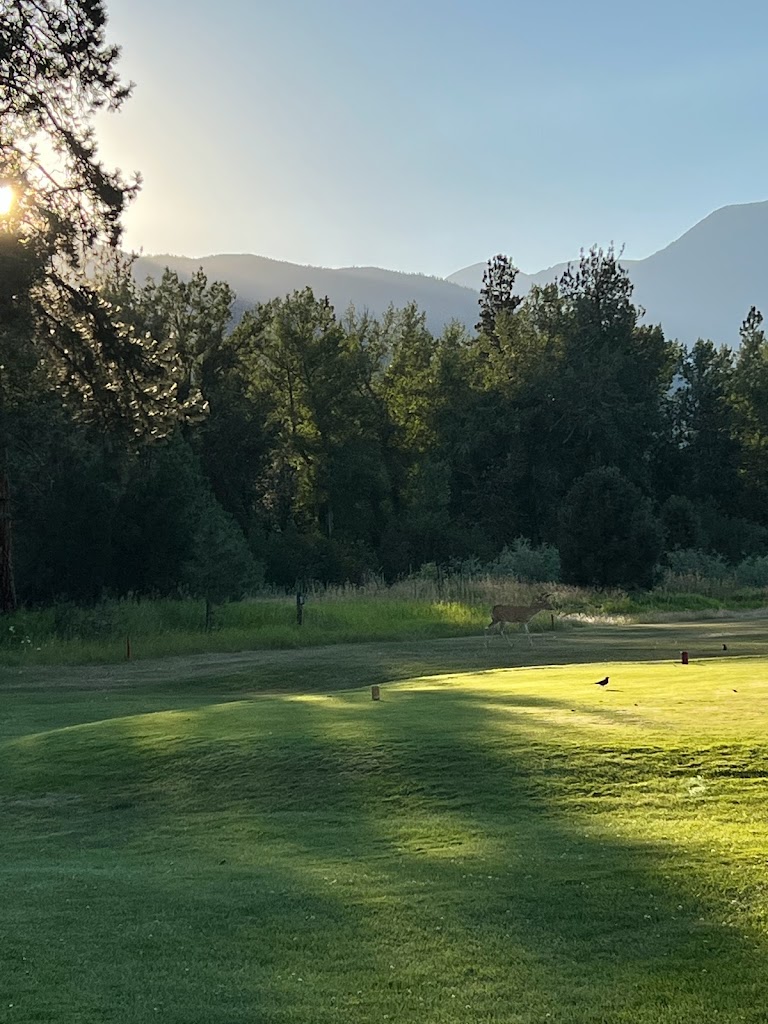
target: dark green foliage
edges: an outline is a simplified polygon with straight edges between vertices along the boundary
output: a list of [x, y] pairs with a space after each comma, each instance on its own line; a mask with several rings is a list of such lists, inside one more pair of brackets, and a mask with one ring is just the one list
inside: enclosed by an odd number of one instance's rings
[[95, 604], [85, 607], [73, 602], [57, 602], [53, 609], [53, 629], [55, 637], [59, 640], [68, 641], [76, 640], [83, 641], [99, 640], [113, 638], [116, 629], [117, 619], [115, 606], [106, 602]]
[[336, 448], [330, 460], [328, 477], [334, 512], [333, 519], [333, 537], [348, 542], [360, 542], [370, 545], [377, 545], [391, 513], [391, 484], [383, 452], [378, 439], [359, 437], [350, 440]]
[[664, 536], [665, 547], [668, 551], [680, 549], [697, 549], [702, 543], [702, 531], [700, 515], [695, 505], [689, 498], [679, 495], [672, 495], [663, 505], [660, 510], [660, 515]]
[[[308, 288], [283, 300], [274, 300], [245, 315], [232, 336], [232, 345], [236, 348], [247, 397], [257, 403], [265, 414], [265, 428], [273, 438], [269, 460], [263, 466], [258, 513], [267, 529], [286, 529], [289, 525], [320, 531], [330, 538], [334, 534], [336, 516], [349, 496], [338, 491], [361, 440], [375, 444], [379, 409], [371, 384], [371, 368], [357, 330], [345, 331], [327, 299], [317, 300]], [[361, 488], [368, 479], [376, 495], [381, 493], [381, 474], [367, 472], [358, 480]]]
[[613, 465], [642, 488], [649, 489], [667, 424], [668, 395], [677, 360], [677, 347], [666, 341], [659, 329], [638, 325], [639, 311], [631, 302], [632, 285], [613, 251], [592, 249], [554, 285], [536, 289], [513, 310], [500, 311], [495, 321], [493, 340], [481, 333], [473, 353], [474, 395], [466, 407], [474, 414], [470, 422], [462, 423], [461, 486], [466, 518], [483, 517], [499, 547], [516, 535], [552, 542], [556, 540], [558, 506], [575, 479], [596, 466]]
[[263, 583], [263, 573], [254, 561], [241, 530], [231, 516], [224, 512], [214, 498], [209, 498], [200, 507], [193, 534], [189, 559], [182, 569], [182, 582], [185, 589], [193, 596], [204, 598], [209, 605], [242, 598]]
[[525, 582], [546, 582], [559, 581], [561, 574], [560, 556], [557, 548], [545, 543], [539, 546], [533, 546], [529, 540], [518, 536], [512, 544], [505, 547], [496, 559], [487, 566], [488, 572], [493, 575], [508, 575]]
[[186, 282], [173, 273], [139, 286], [121, 270], [99, 282], [130, 335], [150, 334], [169, 350], [176, 372], [176, 416], [199, 389], [208, 409], [204, 418], [190, 419], [163, 443], [128, 445], [119, 430], [95, 434], [68, 414], [22, 343], [6, 376], [13, 475], [18, 481], [18, 553], [23, 600], [97, 602], [102, 595], [193, 593], [212, 605], [247, 593], [263, 581], [289, 590], [310, 580], [360, 583], [379, 573], [391, 580], [425, 565], [482, 564], [532, 581], [557, 578], [559, 546], [565, 580], [635, 588], [650, 584], [655, 565], [674, 567], [676, 554], [700, 548], [728, 566], [768, 552], [768, 444], [762, 373], [768, 359], [758, 313], [749, 315], [739, 356], [705, 341], [684, 354], [656, 328], [640, 326], [628, 279], [612, 251], [589, 253], [555, 285], [503, 302], [504, 265], [496, 264], [493, 330], [472, 338], [456, 324], [434, 337], [416, 306], [390, 311], [378, 321], [350, 310], [342, 317], [308, 290], [258, 306], [231, 331], [232, 292], [198, 273]]
[[75, 422], [50, 395], [28, 396], [8, 414], [10, 444], [9, 469], [15, 484], [15, 511], [17, 522], [15, 541], [17, 584], [20, 599], [29, 602], [49, 602], [58, 598], [92, 602], [114, 586], [113, 527], [121, 492], [121, 479], [125, 468], [121, 452], [105, 442], [103, 436]]
[[283, 532], [273, 532], [256, 548], [258, 556], [264, 561], [267, 578], [274, 584], [287, 590], [299, 589], [308, 582], [317, 580], [332, 584], [362, 584], [379, 566], [373, 554], [361, 544], [343, 544], [318, 532], [311, 533], [299, 532], [292, 526]]
[[165, 595], [178, 592], [183, 580], [182, 568], [191, 558], [200, 517], [209, 499], [210, 492], [193, 452], [179, 437], [143, 450], [131, 466], [116, 513], [114, 528], [115, 589], [119, 594], [136, 593]]
[[760, 518], [768, 502], [768, 343], [762, 326], [763, 316], [753, 306], [742, 326], [740, 347], [737, 354], [733, 371], [733, 401], [736, 429], [740, 450], [740, 464], [744, 495], [742, 510], [752, 518]]
[[507, 255], [499, 254], [490, 260], [484, 272], [479, 304], [480, 315], [476, 330], [487, 337], [492, 344], [498, 344], [497, 325], [501, 317], [513, 314], [523, 301], [522, 297], [513, 293], [518, 270]]
[[[15, 198], [9, 214], [0, 219], [0, 610], [10, 611], [16, 603], [11, 536], [13, 517], [9, 454], [14, 441], [9, 416], [29, 381], [47, 395], [71, 396], [82, 418], [114, 434], [166, 436], [180, 419], [200, 405], [198, 393], [189, 383], [180, 348], [169, 338], [158, 338], [138, 330], [88, 277], [99, 259], [118, 259], [122, 212], [138, 190], [138, 178], [128, 183], [119, 172], [107, 170], [99, 159], [93, 122], [98, 111], [119, 109], [131, 90], [120, 82], [116, 68], [119, 50], [105, 41], [106, 8], [101, 0], [7, 0], [0, 4], [0, 183], [11, 186]], [[91, 490], [83, 477], [78, 484], [88, 492], [81, 505], [81, 515], [108, 524], [98, 484]], [[55, 548], [66, 548], [68, 536], [65, 530]], [[95, 584], [99, 571], [92, 565], [90, 586]], [[66, 486], [78, 487], [76, 472]]]
[[650, 504], [635, 485], [623, 477], [614, 466], [590, 471], [577, 481], [565, 497], [559, 520], [559, 544], [564, 580], [579, 584], [601, 586], [648, 587], [652, 584], [653, 571], [662, 549], [662, 528], [652, 511]]
[[564, 471], [569, 482], [588, 466], [616, 465], [628, 479], [647, 487], [650, 452], [663, 427], [662, 413], [675, 371], [676, 348], [665, 340], [659, 328], [638, 326], [639, 310], [631, 303], [632, 285], [613, 250], [593, 249], [583, 255], [577, 267], [568, 270], [559, 283], [557, 300], [542, 301], [539, 313], [547, 331], [555, 330], [563, 342], [553, 395], [554, 427], [562, 441], [562, 453], [570, 467]]
[[673, 427], [678, 454], [678, 475], [685, 485], [685, 493], [695, 501], [712, 501], [725, 512], [737, 513], [740, 509], [743, 490], [739, 479], [740, 447], [737, 432], [736, 411], [733, 404], [733, 352], [725, 346], [718, 349], [711, 341], [699, 341], [682, 359], [680, 367], [680, 384], [673, 397], [674, 412]]
[[768, 552], [768, 530], [763, 519], [763, 523], [751, 521], [742, 516], [728, 515], [713, 501], [702, 503], [699, 507], [703, 536], [702, 544], [707, 549], [721, 554], [730, 562], [739, 562], [745, 557], [752, 554], [761, 555]]

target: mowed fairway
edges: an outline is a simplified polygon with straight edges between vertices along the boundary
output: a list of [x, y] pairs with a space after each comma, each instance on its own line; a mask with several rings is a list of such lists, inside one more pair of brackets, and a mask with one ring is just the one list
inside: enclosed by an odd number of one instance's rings
[[[467, 640], [264, 653], [234, 660], [170, 661], [103, 669], [6, 671], [0, 681], [0, 1021], [90, 1024], [159, 1021], [175, 1024], [373, 1022], [505, 1022], [525, 1024], [764, 1022], [768, 997], [768, 622], [754, 621], [587, 630], [536, 637], [536, 646]], [[382, 683], [382, 702], [371, 702], [368, 682]], [[690, 666], [678, 664], [682, 646], [693, 652]]]

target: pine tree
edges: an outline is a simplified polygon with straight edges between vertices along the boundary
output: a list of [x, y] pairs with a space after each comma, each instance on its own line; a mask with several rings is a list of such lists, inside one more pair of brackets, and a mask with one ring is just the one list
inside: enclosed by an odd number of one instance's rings
[[[105, 41], [105, 4], [99, 0], [0, 0], [0, 182], [9, 201], [7, 214], [0, 221], [0, 610], [10, 611], [16, 602], [11, 551], [11, 515], [8, 473], [8, 414], [18, 382], [31, 373], [44, 374], [51, 390], [77, 398], [82, 412], [111, 426], [119, 424], [157, 436], [166, 432], [181, 409], [175, 395], [181, 372], [173, 346], [136, 333], [87, 278], [86, 270], [110, 251], [118, 258], [122, 213], [140, 185], [137, 177], [127, 182], [119, 172], [106, 169], [100, 161], [92, 120], [98, 111], [119, 109], [132, 89], [121, 82], [116, 67], [120, 50]], [[198, 396], [190, 394], [188, 405], [195, 406]]]

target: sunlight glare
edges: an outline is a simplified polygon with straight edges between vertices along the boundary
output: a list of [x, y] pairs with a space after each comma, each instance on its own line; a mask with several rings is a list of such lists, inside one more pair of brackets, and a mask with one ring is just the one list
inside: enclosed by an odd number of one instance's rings
[[2, 185], [0, 188], [0, 215], [4, 215], [9, 213], [13, 204], [14, 194], [12, 187], [9, 185]]

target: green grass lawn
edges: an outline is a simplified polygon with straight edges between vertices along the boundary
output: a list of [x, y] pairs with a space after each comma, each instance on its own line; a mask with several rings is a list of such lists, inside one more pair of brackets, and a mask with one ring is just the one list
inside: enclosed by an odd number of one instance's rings
[[[96, 667], [5, 669], [0, 681], [0, 1021], [92, 1024], [157, 1021], [175, 1024], [372, 1022], [626, 1024], [765, 1021], [768, 994], [768, 622], [750, 621], [591, 629], [536, 637], [536, 646], [466, 639], [284, 651]], [[382, 683], [382, 702], [370, 701], [370, 682]], [[691, 665], [678, 663], [682, 647], [691, 651]], [[593, 684], [608, 673], [606, 690]]]
[[296, 606], [293, 597], [234, 602], [214, 608], [212, 630], [204, 631], [204, 602], [167, 599], [111, 602], [95, 608], [21, 609], [6, 619], [10, 624], [0, 631], [0, 666], [118, 663], [125, 660], [129, 643], [132, 659], [271, 649], [296, 649], [366, 641], [412, 640], [480, 634], [490, 618], [490, 604], [472, 605], [458, 601], [409, 599], [373, 594], [356, 597], [310, 600], [304, 607], [304, 621], [300, 628], [296, 621]]

